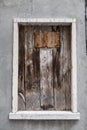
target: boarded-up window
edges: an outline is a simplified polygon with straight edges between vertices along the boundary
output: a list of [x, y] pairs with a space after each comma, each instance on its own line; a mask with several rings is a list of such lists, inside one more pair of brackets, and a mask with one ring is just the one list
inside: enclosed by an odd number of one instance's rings
[[67, 110], [65, 111], [71, 110], [71, 27], [67, 25], [68, 26], [46, 26], [26, 25], [19, 25], [19, 62], [18, 83], [18, 110]]

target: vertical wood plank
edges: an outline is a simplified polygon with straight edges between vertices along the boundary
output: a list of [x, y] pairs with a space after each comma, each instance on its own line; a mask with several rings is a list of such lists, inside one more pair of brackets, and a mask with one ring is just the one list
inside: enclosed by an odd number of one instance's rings
[[[60, 78], [60, 63], [59, 58], [60, 54], [60, 50], [55, 48], [54, 50], [53, 48], [53, 79], [54, 93], [54, 97], [55, 101], [54, 104], [55, 102], [54, 106], [55, 104], [55, 109], [60, 109], [61, 107], [61, 103], [65, 104], [61, 101], [61, 99], [63, 95], [61, 95], [61, 90], [60, 92], [61, 88], [60, 90], [61, 86], [60, 81], [61, 83]], [[63, 101], [64, 101], [64, 100], [63, 99]]]
[[[57, 53], [54, 57], [54, 63], [56, 60], [56, 64], [60, 64], [59, 65], [55, 65], [54, 74], [54, 79], [55, 95], [55, 108], [58, 110], [70, 110], [71, 108], [70, 109], [71, 103], [71, 79], [70, 74], [71, 76], [71, 62], [70, 58], [71, 60], [70, 51], [71, 53], [70, 46], [70, 38], [71, 36], [69, 31], [69, 27], [68, 26], [66, 27], [60, 27], [60, 43], [61, 41], [60, 45], [61, 44], [60, 48], [60, 52]], [[57, 71], [59, 75], [58, 77], [56, 76], [55, 75]], [[58, 67], [59, 67], [59, 71], [58, 71]]]
[[53, 102], [54, 104], [53, 99], [53, 75], [52, 71], [53, 73], [52, 68], [52, 50], [50, 49], [48, 50], [40, 49], [40, 75], [41, 79], [40, 77], [40, 83], [41, 97], [41, 108], [45, 110], [52, 109], [53, 109]]
[[70, 26], [66, 26], [64, 27], [63, 28], [63, 38], [64, 48], [63, 55], [64, 53], [63, 60], [63, 78], [65, 90], [65, 110], [70, 110], [71, 108], [71, 42], [70, 41], [71, 37], [70, 30]]
[[66, 66], [65, 71], [65, 76], [66, 74], [65, 79], [66, 84], [65, 89], [65, 99], [66, 105], [65, 110], [71, 110], [71, 30], [70, 32], [71, 28], [70, 26], [67, 26], [64, 28], [65, 32], [64, 30], [65, 40], [64, 39], [66, 47], [65, 52], [65, 68]]
[[63, 34], [63, 29], [64, 28], [60, 27], [60, 45], [61, 43], [60, 48], [59, 50], [55, 50], [54, 55], [54, 60], [53, 61], [55, 65], [54, 68], [53, 72], [54, 70], [54, 89], [55, 97], [54, 95], [55, 99], [55, 109], [58, 110], [65, 110], [65, 89], [63, 75], [63, 71], [64, 57], [64, 49]]
[[25, 57], [25, 36], [24, 27], [23, 26], [19, 26], [19, 65], [18, 80], [18, 110], [25, 110], [25, 100], [24, 85], [24, 71]]
[[33, 34], [34, 29], [33, 31], [34, 27], [32, 26], [28, 26], [27, 24], [26, 29], [26, 36], [27, 40], [26, 38], [27, 42], [28, 49], [33, 49], [34, 48], [34, 44], [33, 39], [34, 41]]
[[[40, 89], [39, 91], [40, 87], [40, 69], [39, 65], [40, 67], [39, 62], [39, 50], [35, 49], [31, 49], [29, 44], [31, 44], [32, 43], [33, 45], [33, 32], [30, 38], [28, 38], [28, 36], [26, 37], [25, 50], [25, 83], [26, 99], [26, 110], [40, 110], [40, 98], [39, 100], [40, 96]], [[27, 34], [29, 34], [29, 32], [28, 32], [29, 30], [27, 30]], [[30, 39], [30, 42], [29, 40]]]

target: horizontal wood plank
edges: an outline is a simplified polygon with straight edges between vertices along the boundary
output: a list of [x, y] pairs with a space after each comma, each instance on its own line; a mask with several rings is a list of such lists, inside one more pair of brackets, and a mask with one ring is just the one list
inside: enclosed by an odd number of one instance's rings
[[35, 47], [38, 48], [49, 47], [47, 48], [59, 47], [60, 46], [59, 37], [59, 32], [45, 32], [39, 31], [41, 32], [36, 32], [34, 33], [34, 37]]

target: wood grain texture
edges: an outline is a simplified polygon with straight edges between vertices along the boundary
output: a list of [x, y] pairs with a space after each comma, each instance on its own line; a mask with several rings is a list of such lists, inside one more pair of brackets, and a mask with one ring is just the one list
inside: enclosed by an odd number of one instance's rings
[[43, 108], [45, 110], [52, 109], [53, 107], [53, 74], [52, 71], [53, 73], [52, 68], [52, 50], [51, 49], [47, 50], [49, 49], [46, 50], [40, 49], [40, 83], [41, 97], [41, 108]]
[[[70, 59], [71, 59], [70, 54], [71, 50], [70, 52], [70, 29], [68, 27], [69, 26], [65, 27], [60, 27], [60, 40], [61, 44], [60, 42], [61, 46], [59, 51], [61, 51], [57, 53], [55, 57], [56, 57], [54, 61], [55, 61], [57, 62], [55, 63], [60, 65], [55, 65], [55, 67], [54, 72], [55, 70], [54, 76], [56, 73], [57, 72], [58, 72], [55, 78], [54, 79], [55, 94], [54, 98], [55, 96], [55, 109], [60, 110], [70, 110], [71, 108], [71, 98], [70, 100], [71, 94], [71, 89], [70, 85], [71, 85], [70, 75], [71, 71], [70, 73], [71, 66], [69, 65], [71, 64]], [[58, 69], [57, 67], [59, 67], [59, 71]]]
[[35, 47], [38, 48], [49, 47], [47, 48], [59, 47], [60, 46], [59, 43], [60, 43], [59, 40], [59, 32], [51, 32], [53, 31], [49, 32], [43, 32], [39, 31], [41, 32], [35, 32], [34, 35]]
[[[39, 100], [40, 96], [40, 89], [39, 91], [40, 85], [40, 75], [39, 60], [39, 51], [38, 49], [34, 49], [33, 47], [33, 37], [31, 36], [32, 38], [30, 38], [28, 37], [30, 33], [28, 31], [30, 31], [28, 27], [25, 46], [25, 83], [26, 99], [26, 110], [40, 110], [40, 98]], [[32, 43], [32, 46], [28, 45]], [[33, 49], [31, 49], [32, 47]]]
[[64, 67], [65, 73], [64, 71], [65, 79], [65, 84], [66, 82], [65, 89], [65, 101], [66, 107], [65, 105], [65, 110], [71, 110], [71, 27], [69, 26], [65, 27], [64, 28], [64, 37], [65, 37], [64, 41], [66, 46], [65, 52], [64, 56], [65, 54], [65, 67], [64, 65], [65, 69]]
[[[25, 26], [26, 33], [25, 31], [26, 35], [26, 43], [27, 41], [26, 45], [28, 46], [28, 49], [33, 49], [34, 48], [34, 44], [33, 39], [34, 41], [33, 37], [34, 27], [32, 26], [27, 26], [29, 25]], [[25, 45], [25, 47], [26, 47], [26, 46]]]
[[18, 110], [25, 110], [25, 100], [24, 85], [24, 71], [25, 57], [25, 35], [24, 37], [25, 31], [23, 26], [19, 26], [19, 64], [18, 79]]
[[47, 36], [48, 32], [51, 32], [51, 27], [49, 26], [50, 27], [44, 26], [35, 26], [34, 29], [34, 44], [35, 48], [39, 48], [39, 49], [43, 47], [46, 47], [47, 45]]
[[21, 26], [19, 30], [19, 69], [19, 89], [18, 87], [19, 93], [19, 100], [18, 107], [19, 105], [19, 110], [68, 110], [66, 111], [71, 110], [71, 35], [70, 30], [71, 30], [70, 26], [34, 26], [26, 25], [25, 27]]

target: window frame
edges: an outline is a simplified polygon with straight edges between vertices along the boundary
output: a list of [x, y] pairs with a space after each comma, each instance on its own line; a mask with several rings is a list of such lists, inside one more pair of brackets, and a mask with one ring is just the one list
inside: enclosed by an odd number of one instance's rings
[[[13, 78], [12, 84], [12, 111], [13, 112], [9, 113], [9, 119], [27, 119], [31, 120], [31, 119], [35, 120], [40, 119], [44, 120], [49, 119], [47, 120], [60, 119], [58, 120], [65, 119], [63, 120], [70, 119], [80, 119], [80, 114], [81, 113], [77, 112], [77, 64], [76, 47], [76, 20], [74, 17], [73, 19], [71, 18], [58, 19], [58, 18], [25, 18], [15, 18], [13, 23], [14, 27], [13, 34], [13, 75], [12, 80]], [[18, 37], [19, 32], [18, 25], [21, 24], [28, 24], [26, 23], [34, 25], [42, 24], [40, 25], [68, 25], [66, 24], [71, 25], [71, 62], [72, 66], [71, 73], [71, 111], [18, 111], [18, 52], [19, 50], [18, 46], [19, 42], [19, 35]]]

